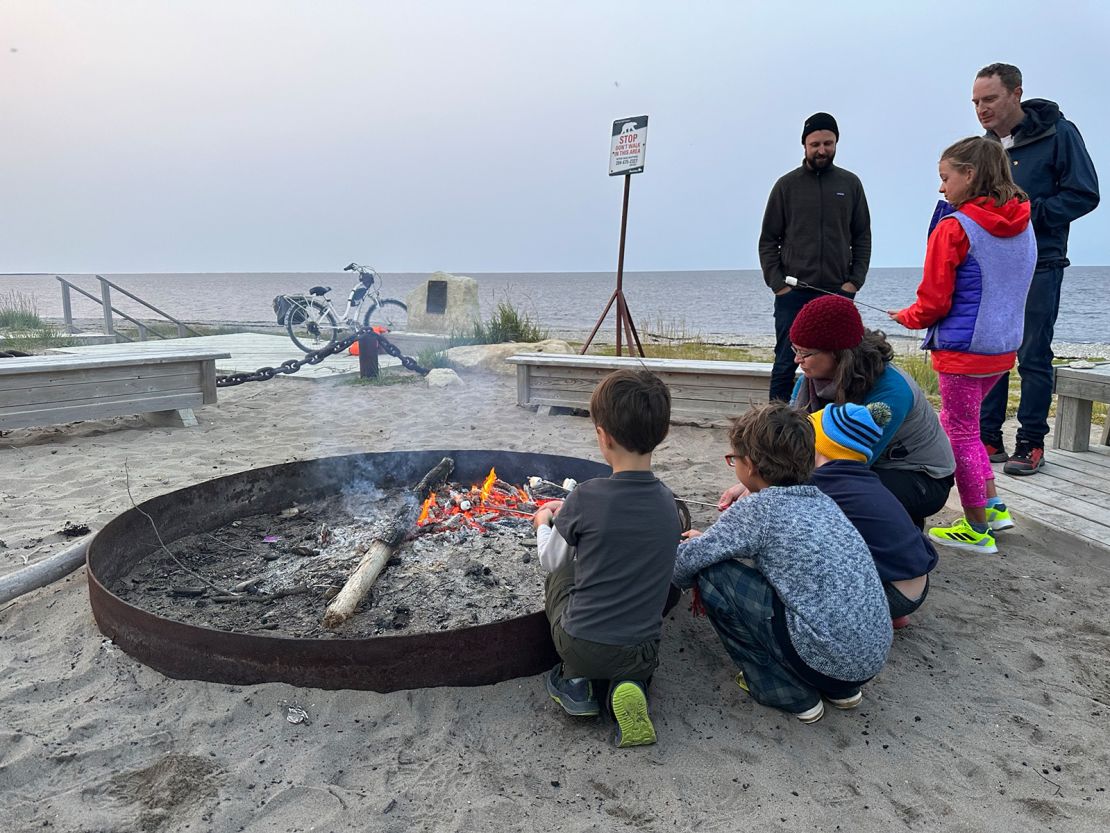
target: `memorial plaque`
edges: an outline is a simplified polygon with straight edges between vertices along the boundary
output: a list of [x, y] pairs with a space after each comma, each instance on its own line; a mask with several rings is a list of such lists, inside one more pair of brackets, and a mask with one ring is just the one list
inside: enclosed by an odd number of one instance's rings
[[447, 282], [440, 280], [433, 280], [428, 282], [427, 287], [426, 313], [431, 314], [436, 314], [440, 315], [445, 314], [447, 305]]

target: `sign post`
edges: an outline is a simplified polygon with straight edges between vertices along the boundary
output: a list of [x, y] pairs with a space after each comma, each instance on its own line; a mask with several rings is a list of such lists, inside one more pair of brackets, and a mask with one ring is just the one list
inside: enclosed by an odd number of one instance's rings
[[622, 329], [627, 343], [629, 356], [633, 355], [633, 342], [640, 356], [645, 355], [623, 293], [623, 273], [628, 207], [631, 175], [644, 172], [648, 118], [647, 115], [617, 120], [613, 124], [611, 143], [609, 176], [624, 175], [624, 189], [617, 271], [616, 288], [580, 352], [585, 354], [613, 305], [617, 307], [616, 338], [616, 356], [622, 355]]

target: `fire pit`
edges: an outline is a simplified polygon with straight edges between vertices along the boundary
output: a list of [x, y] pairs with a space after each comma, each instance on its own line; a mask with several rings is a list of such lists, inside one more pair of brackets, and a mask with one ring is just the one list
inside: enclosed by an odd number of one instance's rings
[[238, 684], [277, 681], [327, 689], [348, 688], [382, 691], [441, 685], [481, 685], [541, 672], [557, 661], [539, 596], [532, 612], [482, 624], [416, 634], [394, 635], [377, 628], [372, 635], [343, 633], [309, 638], [198, 625], [175, 613], [156, 612], [117, 590], [128, 577], [166, 555], [146, 515], [152, 518], [165, 545], [222, 529], [241, 519], [267, 513], [277, 516], [289, 507], [344, 495], [355, 483], [382, 489], [409, 490], [445, 456], [454, 459], [453, 481], [483, 483], [493, 466], [504, 483], [527, 483], [531, 476], [561, 482], [567, 477], [580, 481], [609, 474], [607, 466], [584, 459], [514, 452], [469, 450], [372, 453], [320, 459], [259, 469], [212, 480], [155, 498], [117, 517], [98, 534], [89, 549], [88, 568], [91, 605], [99, 628], [131, 656], [169, 676]]

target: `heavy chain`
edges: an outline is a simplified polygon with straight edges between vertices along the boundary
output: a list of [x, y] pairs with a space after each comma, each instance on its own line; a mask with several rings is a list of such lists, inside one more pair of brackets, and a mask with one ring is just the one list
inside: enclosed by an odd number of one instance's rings
[[394, 345], [382, 335], [374, 332], [371, 327], [359, 328], [354, 334], [308, 353], [302, 359], [291, 359], [281, 363], [279, 367], [262, 367], [251, 373], [236, 373], [216, 377], [216, 387], [230, 387], [249, 382], [270, 380], [279, 374], [291, 374], [297, 372], [306, 364], [311, 365], [319, 364], [328, 357], [347, 349], [360, 338], [366, 335], [374, 335], [380, 346], [385, 352], [401, 361], [402, 366], [415, 373], [425, 376], [430, 372], [410, 357], [403, 355], [399, 348]]

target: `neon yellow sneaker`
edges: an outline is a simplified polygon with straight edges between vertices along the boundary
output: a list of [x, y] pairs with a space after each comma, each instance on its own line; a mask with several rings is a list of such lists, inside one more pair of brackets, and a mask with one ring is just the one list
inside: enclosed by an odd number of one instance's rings
[[994, 507], [987, 506], [985, 510], [988, 523], [992, 532], [1013, 528], [1015, 524], [1013, 519], [1005, 504], [1000, 504]]
[[937, 543], [956, 548], [965, 549], [987, 554], [998, 553], [995, 539], [990, 530], [983, 533], [976, 532], [965, 518], [961, 517], [950, 527], [934, 527], [929, 529], [929, 538]]
[[625, 680], [617, 683], [612, 689], [610, 703], [613, 715], [617, 724], [616, 745], [621, 748], [654, 744], [656, 740], [656, 733], [649, 716], [646, 695], [641, 683]]

